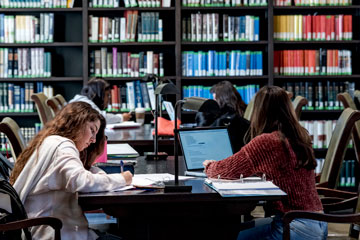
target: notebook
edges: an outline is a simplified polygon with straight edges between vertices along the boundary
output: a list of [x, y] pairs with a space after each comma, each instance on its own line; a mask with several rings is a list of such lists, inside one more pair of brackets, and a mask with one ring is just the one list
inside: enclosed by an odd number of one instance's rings
[[232, 146], [230, 140], [227, 127], [218, 127], [216, 128], [199, 128], [179, 129], [179, 136], [181, 148], [183, 152], [184, 159], [186, 168], [185, 175], [192, 176], [202, 177], [206, 177], [205, 173], [203, 172], [204, 168], [202, 164], [204, 160], [221, 160], [230, 156], [233, 154]]

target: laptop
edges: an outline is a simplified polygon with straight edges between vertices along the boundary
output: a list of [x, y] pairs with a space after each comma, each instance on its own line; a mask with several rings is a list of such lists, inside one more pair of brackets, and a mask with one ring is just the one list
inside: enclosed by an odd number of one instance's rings
[[233, 155], [233, 152], [227, 127], [217, 127], [215, 128], [195, 128], [179, 129], [179, 136], [181, 148], [183, 152], [184, 159], [186, 168], [185, 175], [190, 176], [202, 177], [206, 177], [202, 163], [206, 160], [221, 160], [230, 156]]

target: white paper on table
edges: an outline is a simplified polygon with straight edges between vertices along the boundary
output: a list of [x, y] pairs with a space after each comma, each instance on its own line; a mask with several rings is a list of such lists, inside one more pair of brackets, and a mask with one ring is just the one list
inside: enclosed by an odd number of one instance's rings
[[127, 190], [134, 189], [134, 186], [130, 185], [129, 186], [125, 186], [117, 188], [112, 190], [111, 192], [118, 192]]

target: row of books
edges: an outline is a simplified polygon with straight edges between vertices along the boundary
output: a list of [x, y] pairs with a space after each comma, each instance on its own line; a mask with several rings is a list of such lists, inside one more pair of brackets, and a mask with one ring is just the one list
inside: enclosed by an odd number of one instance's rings
[[135, 81], [127, 82], [123, 85], [113, 85], [111, 91], [111, 96], [109, 104], [107, 111], [114, 112], [124, 112], [131, 111], [138, 107], [143, 107], [146, 111], [150, 111], [151, 109], [155, 109], [155, 103], [154, 86], [152, 82], [145, 82], [138, 80]]
[[33, 101], [31, 99], [31, 95], [35, 92], [43, 92], [48, 97], [52, 97], [54, 92], [52, 86], [43, 86], [43, 82], [36, 82], [36, 89], [33, 82], [28, 83], [24, 83], [21, 85], [16, 85], [13, 83], [0, 83], [0, 112], [34, 112], [35, 109]]
[[192, 7], [203, 7], [201, 6], [209, 7], [213, 7], [226, 6], [224, 7], [233, 6], [267, 6], [267, 0], [182, 0], [182, 4], [183, 6]]
[[[222, 33], [219, 33], [219, 13], [209, 13], [205, 14], [197, 13], [198, 14], [193, 14], [188, 18], [183, 18], [182, 23], [182, 35], [183, 41], [190, 41], [194, 42], [203, 41], [217, 41], [221, 40], [228, 41], [259, 41], [259, 21], [260, 21], [258, 16], [252, 16], [248, 15], [244, 16], [230, 16], [226, 14], [222, 15], [223, 23]], [[219, 37], [222, 36], [222, 39]]]
[[352, 75], [352, 52], [349, 50], [327, 49], [322, 48], [318, 50], [282, 50], [274, 51], [274, 73], [278, 75]]
[[0, 14], [0, 42], [5, 43], [48, 43], [53, 42], [54, 34], [54, 13], [40, 13], [40, 16], [28, 15], [10, 15]]
[[344, 92], [348, 92], [352, 97], [355, 90], [355, 82], [345, 82], [328, 81], [324, 82], [316, 82], [318, 83], [310, 82], [288, 82], [282, 87], [289, 92], [292, 92], [294, 97], [299, 96], [303, 96], [308, 100], [308, 104], [303, 108], [306, 110], [338, 110], [343, 109], [341, 102], [337, 100], [337, 94]]
[[353, 160], [344, 160], [341, 167], [340, 175], [339, 180], [340, 180], [338, 186], [341, 187], [353, 187], [357, 186], [356, 183], [356, 176], [355, 171], [356, 173], [356, 167], [357, 161]]
[[90, 76], [113, 77], [142, 77], [148, 74], [155, 74], [160, 76], [164, 76], [163, 57], [163, 53], [155, 53], [151, 51], [137, 53], [125, 52], [119, 52], [117, 48], [113, 47], [111, 52], [105, 47], [98, 50], [91, 51], [90, 56]]
[[[344, 160], [342, 163], [338, 185], [340, 187], [355, 187], [356, 185], [356, 179], [355, 175], [356, 167], [355, 165], [356, 161], [354, 160]], [[315, 169], [315, 173], [317, 174], [321, 174], [325, 159], [321, 158], [317, 158], [319, 159], [316, 159], [317, 163], [317, 167]]]
[[131, 42], [136, 40], [139, 42], [161, 42], [163, 39], [163, 23], [162, 19], [159, 19], [159, 12], [142, 12], [139, 16], [137, 11], [124, 11], [124, 17], [116, 17], [112, 18], [108, 17], [99, 17], [91, 15], [89, 17], [89, 42]]
[[102, 7], [115, 8], [120, 7], [120, 5], [128, 8], [129, 7], [150, 7], [148, 8], [155, 7], [170, 7], [171, 5], [171, 0], [124, 0], [120, 3], [119, 0], [89, 0], [89, 7], [99, 8]]
[[342, 15], [284, 15], [274, 16], [274, 39], [277, 40], [291, 41], [312, 40], [325, 40], [329, 41], [338, 40], [352, 40], [352, 15], [345, 15], [341, 14]]
[[189, 51], [184, 51], [182, 54], [182, 75], [185, 76], [259, 76], [263, 75], [263, 66], [262, 51], [244, 51], [236, 50], [221, 52], [211, 50], [207, 52], [199, 51], [200, 52]]
[[300, 123], [309, 133], [309, 134], [313, 141], [312, 142], [313, 148], [315, 149], [328, 148], [332, 134], [336, 124], [336, 120], [317, 120], [315, 121], [300, 121]]
[[[33, 138], [41, 129], [42, 128], [42, 124], [40, 123], [35, 123], [35, 127], [21, 127], [20, 130], [21, 133], [24, 138], [25, 143], [28, 144]], [[11, 150], [10, 144], [8, 139], [5, 135], [5, 134], [1, 132], [0, 135], [0, 151], [3, 152], [10, 152]]]
[[277, 6], [293, 6], [291, 5], [298, 6], [345, 6], [352, 5], [352, 0], [275, 0], [274, 5]]
[[[191, 85], [187, 86], [183, 86], [182, 89], [183, 94], [183, 98], [190, 97], [194, 97], [192, 96], [199, 97], [213, 99], [213, 95], [210, 92], [211, 86], [195, 85]], [[253, 97], [259, 89], [260, 87], [259, 85], [251, 84], [250, 85], [240, 86], [234, 85], [234, 86], [237, 90], [246, 104], [248, 104]]]
[[23, 78], [46, 77], [50, 77], [52, 69], [51, 58], [51, 52], [45, 52], [45, 48], [0, 48], [0, 78]]
[[73, 8], [74, 0], [0, 0], [0, 8]]

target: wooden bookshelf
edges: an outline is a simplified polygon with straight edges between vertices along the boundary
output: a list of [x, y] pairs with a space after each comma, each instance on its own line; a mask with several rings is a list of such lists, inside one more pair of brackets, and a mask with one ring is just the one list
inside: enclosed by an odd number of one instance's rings
[[[360, 61], [357, 56], [359, 52], [360, 36], [359, 26], [360, 6], [356, 0], [352, 6], [321, 6], [317, 7], [279, 6], [273, 6], [273, 1], [268, 0], [268, 6], [220, 7], [188, 7], [182, 6], [182, 1], [172, 0], [170, 8], [157, 7], [153, 8], [143, 7], [125, 8], [120, 0], [120, 7], [114, 8], [98, 8], [90, 7], [87, 0], [75, 0], [74, 8], [16, 8], [12, 9], [6, 8], [0, 9], [0, 13], [15, 15], [20, 14], [30, 14], [37, 15], [42, 12], [55, 14], [54, 43], [42, 43], [26, 44], [16, 43], [10, 44], [0, 43], [0, 47], [43, 47], [52, 53], [52, 78], [5, 78], [0, 81], [18, 83], [42, 81], [47, 84], [54, 85], [54, 93], [60, 93], [68, 100], [78, 93], [89, 79], [90, 52], [104, 47], [109, 48], [116, 47], [121, 51], [137, 52], [146, 51], [163, 52], [164, 60], [165, 78], [173, 80], [181, 93], [176, 99], [182, 99], [182, 87], [189, 85], [201, 85], [210, 86], [222, 80], [228, 80], [238, 85], [257, 84], [261, 86], [268, 85], [281, 85], [286, 82], [303, 81], [317, 82], [322, 81], [357, 81], [360, 77], [360, 69], [356, 67]], [[318, 49], [319, 47], [340, 48], [352, 50], [353, 75], [305, 76], [282, 76], [274, 75], [273, 68], [274, 50], [291, 49]], [[317, 13], [322, 14], [353, 14], [353, 40], [347, 41], [282, 41], [274, 40], [274, 16], [283, 15], [300, 14], [304, 15]], [[122, 16], [124, 11], [133, 10], [141, 12], [159, 12], [160, 18], [164, 20], [163, 27], [163, 42], [115, 42], [97, 43], [89, 42], [89, 16], [92, 15], [109, 17]], [[227, 51], [235, 49], [240, 50], [262, 51], [263, 76], [234, 76], [194, 77], [182, 76], [182, 51], [206, 51], [210, 50]], [[202, 41], [198, 42], [182, 41], [182, 18], [198, 12], [203, 13], [210, 13], [227, 14], [233, 16], [252, 15], [260, 17], [260, 24], [259, 41], [222, 41], [210, 42]], [[306, 119], [316, 119], [325, 118], [336, 119], [339, 115], [340, 111], [304, 111], [302, 116]], [[121, 85], [126, 82], [141, 79], [132, 77], [104, 77], [111, 84]], [[220, 17], [219, 24], [219, 33], [222, 22]], [[19, 115], [27, 117], [26, 113]], [[0, 118], [6, 114], [0, 114]]]

